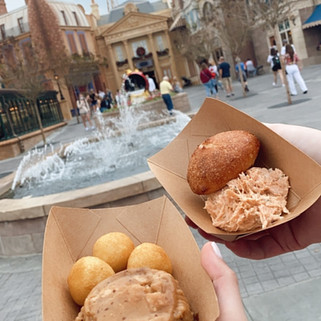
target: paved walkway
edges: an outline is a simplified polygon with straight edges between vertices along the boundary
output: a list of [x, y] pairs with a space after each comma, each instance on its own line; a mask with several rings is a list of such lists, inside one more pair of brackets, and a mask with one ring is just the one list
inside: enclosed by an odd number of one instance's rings
[[[262, 321], [312, 321], [321, 320], [321, 244], [314, 244], [306, 249], [269, 259], [258, 261], [249, 260], [238, 257], [224, 247], [220, 246], [224, 258], [231, 268], [235, 270], [238, 276], [243, 300], [249, 320]], [[235, 96], [231, 98], [226, 98], [223, 92], [219, 92], [220, 99], [264, 122], [281, 122], [308, 126], [321, 129], [321, 65], [316, 65], [305, 68], [302, 73], [309, 89], [308, 95], [300, 94], [293, 98], [293, 105], [288, 105], [284, 87], [272, 87], [272, 74], [267, 74], [248, 79], [250, 91], [247, 97], [243, 97], [239, 83], [234, 81]], [[41, 255], [33, 255], [9, 258], [0, 258], [0, 320], [11, 321], [41, 321]], [[77, 124], [74, 118], [67, 126], [59, 130], [50, 137], [52, 142], [64, 142], [89, 134], [84, 131], [82, 124]], [[205, 89], [201, 86], [194, 86], [186, 89], [192, 106], [193, 111], [197, 111], [205, 97]], [[0, 174], [15, 169], [22, 157], [12, 159], [0, 162]], [[196, 239], [200, 247], [204, 244], [205, 240], [193, 231]]]

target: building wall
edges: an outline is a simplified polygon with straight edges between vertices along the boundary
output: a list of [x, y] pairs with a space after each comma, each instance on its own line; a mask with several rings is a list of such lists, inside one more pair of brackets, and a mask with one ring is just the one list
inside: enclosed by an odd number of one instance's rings
[[[300, 59], [301, 59], [304, 65], [316, 64], [321, 63], [321, 52], [316, 50], [316, 46], [321, 39], [320, 26], [306, 29], [303, 29], [303, 24], [309, 17], [313, 11], [315, 5], [320, 4], [320, 0], [302, 0], [296, 2], [295, 6], [293, 6], [292, 11], [288, 18], [290, 31], [292, 36], [292, 42]], [[253, 33], [252, 37], [255, 50], [255, 55], [259, 64], [265, 61], [271, 47], [269, 39], [274, 34], [272, 30], [265, 30], [262, 28], [258, 28]], [[278, 31], [279, 40], [281, 44], [281, 38]]]
[[[96, 56], [96, 43], [94, 33], [91, 24], [91, 15], [87, 16], [83, 8], [75, 4], [51, 1], [48, 2], [58, 19], [60, 28], [63, 38], [62, 50], [66, 50], [70, 55], [77, 54], [81, 56], [87, 52]], [[28, 22], [28, 10], [26, 5], [20, 8], [2, 15], [0, 15], [0, 26], [2, 23], [5, 27], [7, 37], [11, 37], [16, 42], [13, 54], [16, 58], [24, 56], [20, 45], [31, 41], [31, 37]], [[65, 99], [60, 102], [65, 121], [71, 119], [71, 111], [74, 107], [75, 103], [74, 91], [69, 89], [64, 79], [60, 77], [59, 82], [60, 88]], [[51, 88], [59, 91], [58, 82], [52, 79], [52, 73], [46, 73], [47, 79], [51, 79]], [[2, 62], [6, 63], [6, 59], [4, 56]], [[3, 53], [3, 48], [0, 43], [0, 49]], [[22, 24], [22, 31], [20, 26]]]

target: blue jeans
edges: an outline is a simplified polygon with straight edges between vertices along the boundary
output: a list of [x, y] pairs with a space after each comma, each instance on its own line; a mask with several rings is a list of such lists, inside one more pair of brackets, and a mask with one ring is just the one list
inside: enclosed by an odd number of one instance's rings
[[215, 85], [214, 81], [215, 81], [214, 79], [210, 79], [207, 83], [203, 83], [204, 86], [206, 91], [206, 96], [209, 97], [213, 94], [213, 95], [217, 95], [215, 94], [217, 93], [214, 85]]
[[165, 103], [168, 110], [171, 111], [173, 109], [173, 105], [172, 100], [170, 94], [164, 94], [163, 93], [162, 98]]

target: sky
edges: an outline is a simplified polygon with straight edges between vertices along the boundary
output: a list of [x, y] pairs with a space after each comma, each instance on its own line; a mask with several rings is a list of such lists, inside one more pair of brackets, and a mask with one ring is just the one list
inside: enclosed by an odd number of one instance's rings
[[[23, 6], [25, 5], [25, 0], [5, 0], [8, 12]], [[66, 0], [66, 2], [69, 2], [77, 4], [81, 4], [84, 8], [87, 14], [91, 11], [90, 4], [91, 4], [91, 0]], [[95, 0], [95, 2], [99, 5], [100, 13], [101, 14], [106, 14], [107, 12], [107, 0]], [[114, 3], [119, 3], [124, 2], [121, 0], [114, 0]]]

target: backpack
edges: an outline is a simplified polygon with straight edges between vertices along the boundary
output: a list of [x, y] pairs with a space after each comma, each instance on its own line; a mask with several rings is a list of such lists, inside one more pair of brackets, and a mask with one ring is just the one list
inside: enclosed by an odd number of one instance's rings
[[281, 69], [281, 65], [280, 62], [279, 57], [280, 56], [276, 55], [275, 56], [274, 55], [272, 59], [273, 65], [272, 70], [275, 71], [276, 71], [280, 69]]

